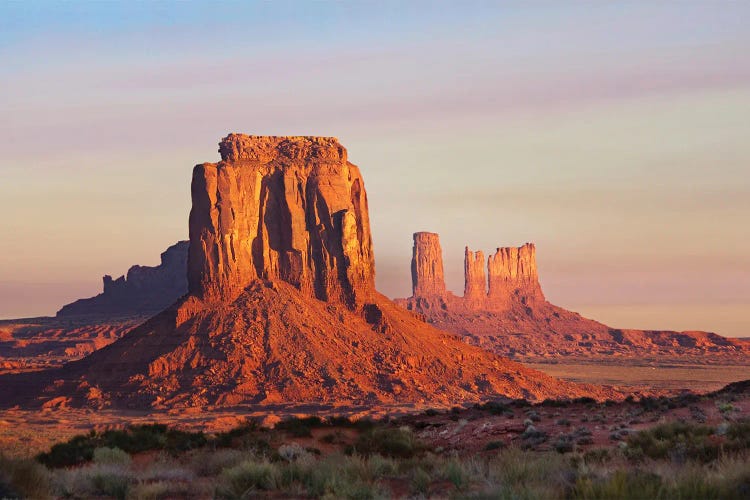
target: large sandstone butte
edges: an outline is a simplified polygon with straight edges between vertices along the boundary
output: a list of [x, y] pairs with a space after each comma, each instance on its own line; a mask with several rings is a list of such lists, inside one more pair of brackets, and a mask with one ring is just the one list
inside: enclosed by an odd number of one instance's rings
[[[374, 287], [374, 262], [365, 189], [359, 169], [348, 161], [346, 149], [333, 137], [268, 137], [231, 134], [220, 142], [221, 162], [197, 165], [193, 172], [188, 269], [189, 294], [116, 342], [58, 370], [13, 376], [0, 382], [13, 392], [5, 401], [47, 405], [61, 403], [140, 407], [218, 404], [314, 402], [321, 403], [431, 403], [448, 405], [500, 395], [532, 399], [585, 395], [608, 397], [612, 391], [560, 381], [465, 343], [453, 335], [439, 331], [377, 292]], [[428, 271], [438, 277], [438, 268]]]
[[[501, 247], [485, 261], [483, 252], [465, 249], [465, 287], [463, 296], [457, 296], [446, 289], [442, 273], [443, 265], [438, 234], [415, 232], [412, 266], [413, 296], [406, 299], [396, 299], [396, 303], [407, 309], [421, 314], [426, 321], [441, 329], [463, 336], [467, 341], [499, 354], [529, 361], [557, 357], [578, 357], [590, 359], [593, 355], [610, 359], [614, 356], [645, 359], [656, 357], [676, 357], [703, 362], [710, 358], [732, 358], [744, 361], [750, 352], [750, 344], [708, 332], [685, 332], [621, 329], [615, 329], [552, 304], [546, 300], [540, 285], [534, 244], [527, 243], [520, 247]], [[441, 269], [438, 276], [431, 269]], [[419, 255], [419, 265], [414, 266]]]
[[127, 275], [114, 279], [108, 275], [103, 276], [103, 292], [94, 297], [79, 300], [63, 306], [57, 313], [57, 318], [65, 318], [75, 316], [89, 316], [93, 315], [110, 317], [150, 315], [159, 312], [172, 304], [179, 298], [187, 293], [187, 269], [188, 241], [179, 241], [165, 250], [161, 255], [161, 263], [154, 267], [135, 265], [129, 268]]

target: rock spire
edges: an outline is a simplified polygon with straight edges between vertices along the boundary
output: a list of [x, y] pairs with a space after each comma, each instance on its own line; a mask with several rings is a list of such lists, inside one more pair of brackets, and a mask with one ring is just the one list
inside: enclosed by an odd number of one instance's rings
[[413, 235], [414, 243], [411, 267], [413, 291], [414, 296], [425, 297], [442, 297], [446, 291], [443, 266], [442, 253], [438, 233], [418, 232]]

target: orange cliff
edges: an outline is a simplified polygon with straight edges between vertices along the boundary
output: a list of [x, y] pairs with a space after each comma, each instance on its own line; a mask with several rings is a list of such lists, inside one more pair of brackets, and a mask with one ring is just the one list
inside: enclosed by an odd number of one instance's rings
[[652, 357], [677, 357], [703, 362], [709, 357], [743, 359], [750, 353], [750, 343], [725, 338], [711, 332], [685, 332], [615, 329], [550, 303], [545, 298], [540, 284], [536, 261], [536, 248], [531, 242], [518, 247], [501, 247], [486, 260], [482, 251], [472, 251], [466, 246], [464, 263], [465, 279], [464, 294], [461, 298], [446, 289], [442, 274], [443, 265], [438, 234], [418, 232], [414, 234], [414, 256], [423, 256], [419, 269], [441, 269], [440, 275], [429, 276], [430, 288], [416, 285], [427, 277], [413, 273], [413, 297], [394, 300], [403, 307], [420, 314], [427, 322], [443, 330], [461, 335], [468, 341], [499, 354], [525, 360], [571, 357], [590, 358], [597, 355], [611, 360], [612, 356], [637, 358]]
[[[348, 161], [346, 149], [334, 138], [253, 136], [232, 134], [220, 141], [221, 162], [196, 165], [193, 172], [191, 213], [189, 218], [188, 295], [112, 344], [58, 370], [0, 378], [0, 384], [12, 391], [5, 404], [158, 407], [312, 402], [318, 404], [426, 403], [448, 405], [500, 396], [534, 399], [588, 395], [600, 398], [616, 395], [612, 390], [563, 382], [478, 348], [431, 326], [375, 291], [375, 270], [366, 192], [359, 168]], [[430, 247], [430, 237], [424, 237], [424, 258], [415, 252], [415, 291], [440, 294], [444, 288], [439, 247]]]

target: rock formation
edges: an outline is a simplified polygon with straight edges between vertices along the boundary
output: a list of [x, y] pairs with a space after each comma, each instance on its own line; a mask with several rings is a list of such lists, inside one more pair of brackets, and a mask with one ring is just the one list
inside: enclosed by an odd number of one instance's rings
[[424, 309], [444, 307], [444, 297], [446, 293], [442, 256], [438, 234], [425, 232], [414, 233], [413, 255], [411, 265], [413, 295], [420, 301], [420, 308]]
[[539, 282], [534, 245], [529, 242], [518, 248], [512, 247], [497, 248], [495, 254], [489, 257], [487, 265], [488, 273], [488, 291], [489, 303], [495, 308], [506, 309], [510, 307], [510, 301], [517, 300], [524, 304], [545, 300]]
[[347, 151], [332, 137], [260, 137], [231, 134], [220, 142], [221, 163], [199, 165], [194, 169], [192, 186], [193, 204], [189, 220], [191, 242], [188, 279], [190, 293], [204, 300], [232, 299], [255, 279], [286, 281], [308, 296], [320, 299], [341, 301], [351, 308], [361, 305], [374, 286], [374, 267], [366, 197], [359, 168], [347, 161]]
[[[614, 356], [635, 358], [654, 357], [682, 358], [702, 362], [709, 356], [715, 359], [744, 358], [750, 351], [750, 343], [722, 337], [713, 333], [629, 330], [615, 329], [550, 303], [545, 298], [539, 282], [534, 245], [527, 243], [519, 247], [498, 248], [487, 260], [487, 276], [485, 280], [483, 252], [465, 249], [465, 284], [463, 297], [456, 296], [444, 287], [433, 286], [426, 291], [413, 273], [414, 295], [406, 299], [395, 299], [396, 304], [421, 315], [425, 320], [441, 329], [463, 336], [467, 341], [496, 353], [527, 361], [545, 360], [551, 357], [582, 357], [589, 361], [595, 356], [610, 358]], [[442, 278], [443, 263], [440, 252], [426, 252], [420, 249], [427, 234], [431, 248], [440, 248], [438, 235], [433, 233], [414, 233], [415, 257], [418, 252], [424, 256], [419, 266], [424, 269], [440, 269]]]
[[[365, 189], [358, 167], [348, 162], [346, 150], [332, 137], [265, 137], [231, 134], [220, 142], [221, 163], [196, 165], [193, 173], [188, 268], [189, 294], [115, 342], [56, 371], [6, 376], [0, 383], [12, 393], [2, 401], [6, 404], [41, 404], [51, 400], [102, 407], [108, 405], [133, 407], [257, 403], [427, 403], [448, 405], [502, 395], [535, 399], [578, 396], [613, 397], [614, 391], [563, 382], [473, 346], [432, 327], [378, 293], [374, 287], [374, 262]], [[414, 240], [425, 247], [415, 249], [415, 289], [438, 294], [444, 289], [439, 245], [428, 237]]]
[[110, 317], [147, 315], [159, 312], [173, 303], [187, 292], [187, 281], [186, 277], [188, 246], [188, 241], [181, 241], [166, 249], [161, 255], [161, 263], [154, 267], [135, 265], [128, 270], [127, 275], [114, 279], [108, 275], [103, 276], [103, 292], [95, 297], [77, 300], [62, 307], [57, 313], [58, 317], [97, 315]]
[[487, 300], [487, 284], [484, 267], [484, 255], [482, 251], [472, 252], [467, 246], [465, 249], [465, 262], [464, 266], [465, 274], [464, 300], [470, 308], [480, 308], [484, 306]]

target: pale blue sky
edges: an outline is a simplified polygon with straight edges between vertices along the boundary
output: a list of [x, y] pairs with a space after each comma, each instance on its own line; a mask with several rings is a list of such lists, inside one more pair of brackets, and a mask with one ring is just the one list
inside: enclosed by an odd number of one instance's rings
[[63, 302], [99, 291], [101, 274], [121, 274], [133, 263], [152, 264], [170, 243], [187, 237], [190, 170], [195, 163], [217, 160], [216, 142], [227, 133], [336, 135], [365, 175], [373, 225], [378, 285], [388, 296], [408, 295], [411, 233], [423, 229], [441, 233], [450, 288], [461, 292], [463, 245], [489, 252], [495, 247], [536, 241], [543, 288], [552, 301], [618, 326], [713, 330], [732, 335], [750, 335], [750, 101], [750, 3], [743, 2], [356, 2], [181, 3], [163, 2], [0, 2], [0, 195], [2, 254], [0, 261], [0, 317], [53, 313]]

